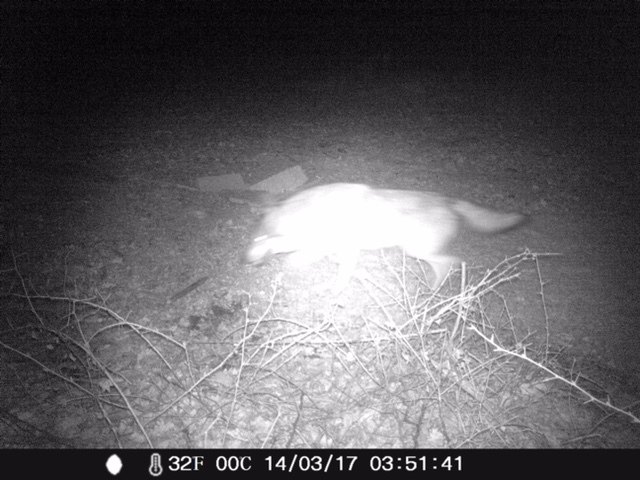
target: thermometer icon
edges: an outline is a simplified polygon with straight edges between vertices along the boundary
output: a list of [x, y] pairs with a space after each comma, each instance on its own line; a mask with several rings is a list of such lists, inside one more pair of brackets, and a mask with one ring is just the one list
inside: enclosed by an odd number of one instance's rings
[[160, 463], [161, 458], [159, 453], [153, 453], [151, 456], [151, 463], [149, 468], [149, 472], [152, 476], [157, 477], [161, 475], [163, 471], [163, 469]]

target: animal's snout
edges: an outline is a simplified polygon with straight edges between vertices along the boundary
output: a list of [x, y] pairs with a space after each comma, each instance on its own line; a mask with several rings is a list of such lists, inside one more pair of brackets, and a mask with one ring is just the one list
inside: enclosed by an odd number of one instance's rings
[[260, 236], [256, 237], [248, 247], [244, 255], [244, 263], [254, 265], [258, 265], [264, 262], [270, 255], [269, 238], [265, 234]]

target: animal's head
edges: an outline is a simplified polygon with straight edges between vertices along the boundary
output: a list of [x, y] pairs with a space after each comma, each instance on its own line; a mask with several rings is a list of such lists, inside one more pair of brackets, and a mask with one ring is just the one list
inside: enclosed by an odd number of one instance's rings
[[273, 234], [258, 234], [253, 240], [246, 250], [244, 257], [245, 263], [252, 264], [261, 264], [267, 261], [275, 255], [282, 254], [287, 254], [298, 250], [299, 246], [295, 237], [285, 235]]
[[245, 263], [250, 264], [261, 264], [277, 253], [274, 251], [272, 238], [268, 235], [263, 234], [255, 237], [245, 252], [244, 259]]

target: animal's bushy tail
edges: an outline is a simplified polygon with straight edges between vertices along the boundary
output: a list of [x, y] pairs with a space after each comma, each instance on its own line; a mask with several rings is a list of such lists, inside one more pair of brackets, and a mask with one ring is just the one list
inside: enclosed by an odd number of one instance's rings
[[499, 211], [484, 207], [468, 202], [460, 200], [456, 200], [452, 206], [453, 210], [465, 220], [469, 227], [476, 231], [486, 233], [496, 233], [511, 229], [519, 225], [526, 220], [526, 216], [517, 212], [509, 213]]

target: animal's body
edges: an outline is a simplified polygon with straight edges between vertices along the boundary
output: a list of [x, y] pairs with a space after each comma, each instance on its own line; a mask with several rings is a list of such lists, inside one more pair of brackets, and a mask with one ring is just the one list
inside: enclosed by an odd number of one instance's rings
[[363, 184], [335, 183], [310, 188], [299, 192], [281, 202], [265, 214], [256, 235], [245, 256], [247, 263], [260, 263], [277, 254], [290, 254], [290, 262], [299, 265], [312, 263], [326, 256], [335, 256], [339, 264], [338, 283], [344, 286], [353, 272], [360, 251], [400, 246], [408, 255], [428, 262], [435, 274], [434, 288], [442, 283], [451, 267], [459, 262], [457, 258], [446, 254], [445, 249], [464, 225], [478, 232], [495, 233], [517, 227], [526, 217], [519, 213], [506, 213], [479, 206], [472, 203], [428, 192], [374, 188]]

